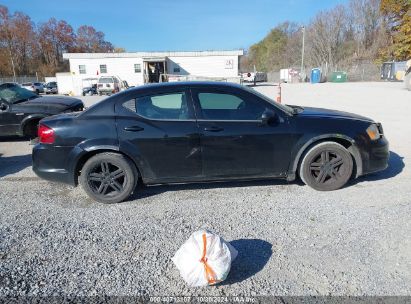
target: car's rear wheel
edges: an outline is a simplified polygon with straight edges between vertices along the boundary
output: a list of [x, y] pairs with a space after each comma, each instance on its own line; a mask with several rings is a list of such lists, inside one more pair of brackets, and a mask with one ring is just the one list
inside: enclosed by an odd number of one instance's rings
[[345, 185], [351, 177], [353, 169], [353, 161], [351, 155], [344, 146], [334, 142], [323, 142], [311, 148], [305, 155], [301, 163], [300, 170], [300, 176], [303, 182], [314, 189], [321, 191], [330, 191], [339, 189]]
[[80, 180], [80, 184], [87, 194], [93, 199], [99, 202], [109, 204], [122, 202], [132, 194], [136, 186], [138, 178], [138, 173], [133, 163], [123, 155], [114, 153], [101, 153], [90, 158], [84, 165], [81, 171]]

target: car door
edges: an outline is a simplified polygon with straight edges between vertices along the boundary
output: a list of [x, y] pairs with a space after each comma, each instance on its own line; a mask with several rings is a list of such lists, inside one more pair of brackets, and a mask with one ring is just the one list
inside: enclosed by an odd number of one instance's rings
[[[271, 104], [250, 93], [238, 89], [224, 88], [211, 88], [207, 89], [199, 88], [192, 91], [201, 136], [200, 141], [202, 150], [203, 172], [207, 178], [236, 178], [280, 176], [285, 176], [290, 159], [290, 148], [294, 140], [287, 115]], [[277, 121], [266, 124], [262, 124], [262, 114], [268, 111], [276, 115]]]
[[117, 119], [118, 134], [121, 148], [132, 149], [141, 162], [142, 169], [148, 182], [174, 182], [199, 179], [202, 173], [201, 166], [201, 154], [198, 129], [194, 114], [190, 93], [182, 89], [171, 90], [137, 95], [122, 103], [115, 111], [120, 114]]
[[21, 118], [22, 113], [15, 113], [13, 107], [15, 107], [13, 104], [5, 102], [0, 100], [0, 136], [6, 136], [17, 135], [20, 129], [20, 125], [22, 117]]

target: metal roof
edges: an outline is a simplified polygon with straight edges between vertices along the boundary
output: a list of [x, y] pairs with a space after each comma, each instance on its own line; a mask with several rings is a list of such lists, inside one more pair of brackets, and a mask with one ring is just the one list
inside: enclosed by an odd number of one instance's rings
[[112, 58], [124, 58], [159, 57], [190, 57], [213, 56], [240, 56], [244, 55], [244, 50], [231, 50], [227, 51], [180, 51], [158, 52], [137, 52], [115, 53], [63, 53], [63, 59], [89, 59]]

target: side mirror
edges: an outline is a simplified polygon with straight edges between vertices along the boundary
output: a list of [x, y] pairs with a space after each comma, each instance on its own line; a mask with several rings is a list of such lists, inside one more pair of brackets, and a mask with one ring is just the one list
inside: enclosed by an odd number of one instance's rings
[[5, 102], [0, 102], [0, 111], [5, 111], [9, 108], [8, 104], [4, 103]]
[[279, 119], [278, 114], [270, 110], [265, 110], [267, 111], [264, 111], [261, 118], [262, 122], [262, 124], [267, 125], [271, 123], [275, 123], [279, 121]]

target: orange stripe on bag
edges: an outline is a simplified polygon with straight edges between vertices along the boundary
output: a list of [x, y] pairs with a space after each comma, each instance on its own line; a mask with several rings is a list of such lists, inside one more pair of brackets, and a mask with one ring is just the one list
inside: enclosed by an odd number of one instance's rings
[[204, 264], [205, 274], [207, 280], [210, 285], [213, 285], [220, 282], [222, 280], [217, 280], [217, 276], [213, 269], [207, 264], [206, 251], [206, 247], [207, 243], [206, 239], [206, 235], [205, 232], [202, 236], [203, 240], [203, 255], [199, 262], [202, 262]]

